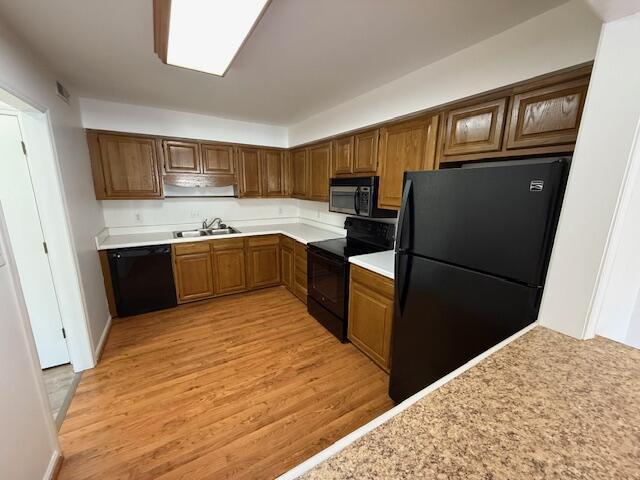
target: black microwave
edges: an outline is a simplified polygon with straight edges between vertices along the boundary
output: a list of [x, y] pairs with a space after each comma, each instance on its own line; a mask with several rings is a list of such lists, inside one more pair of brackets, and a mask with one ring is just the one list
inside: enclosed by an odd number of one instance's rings
[[378, 200], [379, 180], [378, 176], [365, 177], [331, 178], [329, 188], [329, 211], [372, 218], [389, 218], [397, 216], [397, 211], [378, 208], [377, 204]]

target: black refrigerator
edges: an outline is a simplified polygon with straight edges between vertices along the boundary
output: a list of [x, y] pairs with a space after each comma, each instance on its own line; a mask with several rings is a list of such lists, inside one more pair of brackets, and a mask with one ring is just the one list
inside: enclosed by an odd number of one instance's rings
[[392, 335], [392, 356], [389, 393], [392, 399], [398, 403], [439, 379], [536, 320], [570, 163], [568, 157], [557, 157], [550, 159], [530, 160], [520, 164], [445, 169], [431, 172], [406, 172], [402, 203], [397, 229], [395, 277], [396, 309]]

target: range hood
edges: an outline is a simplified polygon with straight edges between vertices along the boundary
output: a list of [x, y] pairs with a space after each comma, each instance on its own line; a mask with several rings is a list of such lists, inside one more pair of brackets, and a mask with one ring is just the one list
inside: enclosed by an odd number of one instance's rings
[[173, 175], [163, 175], [163, 189], [165, 198], [180, 197], [236, 197], [236, 178], [232, 175], [197, 175], [173, 174]]

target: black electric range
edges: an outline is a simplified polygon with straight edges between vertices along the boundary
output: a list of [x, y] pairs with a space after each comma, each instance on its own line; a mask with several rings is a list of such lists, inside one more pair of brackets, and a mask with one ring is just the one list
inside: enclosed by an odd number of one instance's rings
[[395, 224], [379, 222], [355, 217], [347, 217], [344, 227], [347, 231], [347, 238], [341, 238], [309, 243], [307, 261], [308, 289], [307, 305], [309, 313], [342, 342], [347, 342], [349, 274], [348, 257], [394, 249], [394, 240]]

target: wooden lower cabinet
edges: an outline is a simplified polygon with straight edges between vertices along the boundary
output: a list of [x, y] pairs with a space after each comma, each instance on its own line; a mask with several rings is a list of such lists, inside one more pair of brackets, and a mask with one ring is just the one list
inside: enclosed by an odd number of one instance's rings
[[262, 236], [252, 237], [246, 240], [247, 271], [249, 283], [249, 288], [259, 288], [277, 285], [281, 284], [280, 269], [280, 243], [278, 235]]
[[392, 280], [351, 264], [350, 276], [348, 338], [353, 344], [368, 356], [385, 371], [389, 372], [391, 364], [391, 331], [393, 322], [394, 306], [394, 284]]
[[282, 283], [289, 291], [293, 292], [294, 280], [294, 247], [295, 241], [285, 236], [280, 236], [281, 260], [281, 273]]
[[245, 251], [243, 238], [238, 238], [234, 239], [226, 239], [211, 242], [212, 246], [212, 254], [214, 289], [216, 295], [223, 295], [242, 292], [247, 290], [247, 286], [245, 266]]
[[212, 270], [212, 261], [208, 243], [201, 246], [206, 248], [207, 252], [179, 254], [174, 246], [174, 273], [178, 303], [183, 303], [212, 297], [214, 293]]
[[305, 303], [307, 294], [307, 263], [306, 246], [283, 235], [265, 235], [261, 236], [223, 239], [173, 244], [172, 250], [174, 273], [178, 303], [185, 303], [272, 286], [283, 285]]
[[299, 242], [295, 242], [294, 249], [294, 268], [293, 289], [293, 293], [302, 301], [306, 304], [307, 302], [307, 246]]

